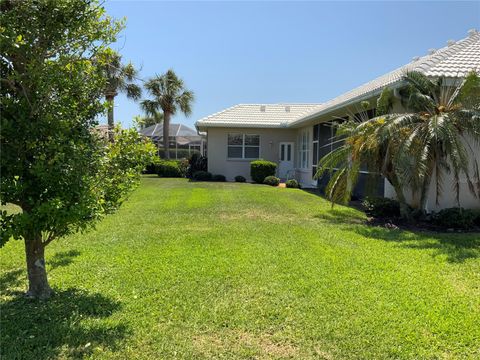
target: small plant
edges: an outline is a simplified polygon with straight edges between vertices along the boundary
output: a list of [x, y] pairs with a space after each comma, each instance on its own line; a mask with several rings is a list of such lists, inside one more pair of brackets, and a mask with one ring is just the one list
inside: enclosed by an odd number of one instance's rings
[[226, 181], [226, 177], [224, 175], [218, 174], [214, 174], [216, 175], [213, 175], [211, 180], [213, 181], [220, 182], [224, 182]]
[[145, 170], [142, 172], [145, 174], [156, 174], [156, 166], [158, 163], [160, 159], [159, 160], [158, 156], [154, 156], [154, 157], [150, 163], [146, 165]]
[[278, 186], [280, 182], [280, 179], [274, 176], [268, 176], [264, 179], [263, 183], [267, 185], [274, 186]]
[[187, 178], [192, 178], [193, 180], [193, 174], [198, 171], [202, 171], [206, 172], [207, 170], [207, 158], [198, 153], [194, 153], [190, 158], [188, 161], [189, 163], [186, 175]]
[[400, 217], [400, 206], [398, 201], [389, 198], [377, 197], [366, 197], [362, 203], [365, 210], [366, 214], [375, 217]]
[[193, 173], [192, 179], [195, 181], [211, 181], [212, 179], [212, 175], [210, 172], [204, 171], [195, 171], [197, 172]]
[[235, 182], [238, 182], [242, 183], [246, 182], [246, 178], [240, 175], [239, 175], [234, 178], [235, 180]]
[[470, 229], [474, 227], [478, 216], [475, 211], [458, 207], [444, 209], [433, 215], [432, 219], [433, 223], [444, 228], [463, 229]]
[[155, 170], [156, 174], [160, 177], [170, 178], [183, 177], [183, 175], [179, 166], [178, 162], [173, 160], [159, 160], [155, 166]]
[[300, 188], [300, 185], [298, 181], [294, 179], [287, 180], [285, 184], [287, 188]]
[[251, 167], [251, 178], [257, 183], [264, 183], [265, 178], [269, 176], [274, 176], [277, 168], [277, 164], [273, 162], [264, 160], [255, 160], [250, 163]]

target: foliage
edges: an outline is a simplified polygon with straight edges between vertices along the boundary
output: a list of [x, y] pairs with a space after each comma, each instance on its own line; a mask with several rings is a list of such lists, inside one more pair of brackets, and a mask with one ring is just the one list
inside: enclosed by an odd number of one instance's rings
[[272, 176], [268, 176], [264, 179], [263, 184], [264, 184], [272, 186], [278, 186], [280, 182], [280, 179], [278, 177]]
[[163, 113], [154, 110], [153, 114], [148, 114], [144, 116], [140, 115], [137, 115], [133, 117], [133, 122], [135, 127], [140, 130], [156, 124], [159, 124], [163, 122]]
[[400, 206], [399, 202], [393, 199], [381, 197], [367, 197], [363, 200], [362, 205], [365, 210], [366, 214], [374, 217], [381, 218], [385, 218], [400, 217]]
[[87, 228], [103, 216], [118, 207], [139, 179], [138, 174], [144, 166], [142, 162], [150, 150], [148, 145], [139, 142], [138, 135], [131, 132], [120, 132], [117, 144], [106, 145], [92, 130], [97, 123], [97, 117], [106, 110], [102, 100], [107, 80], [102, 66], [109, 52], [105, 45], [113, 42], [122, 25], [105, 15], [103, 7], [96, 1], [79, 0], [37, 1], [6, 1], [1, 2], [0, 22], [1, 102], [0, 136], [1, 142], [1, 202], [19, 205], [23, 212], [1, 218], [2, 244], [11, 238], [24, 239], [29, 280], [29, 295], [37, 297], [49, 297], [51, 290], [48, 285], [44, 263], [44, 248], [55, 239]]
[[226, 182], [226, 177], [224, 175], [218, 174], [214, 174], [212, 177], [212, 181], [221, 182]]
[[415, 202], [411, 205], [420, 212], [424, 212], [431, 182], [435, 178], [436, 198], [437, 203], [444, 189], [444, 178], [446, 174], [452, 174], [453, 181], [451, 185], [458, 203], [462, 176], [466, 178], [468, 189], [474, 197], [480, 197], [480, 171], [473, 147], [480, 141], [480, 110], [476, 96], [479, 90], [478, 76], [472, 73], [463, 81], [452, 86], [443, 78], [431, 80], [419, 72], [412, 72], [404, 75], [403, 79], [407, 85], [400, 92], [404, 106], [408, 109], [408, 113], [384, 115], [371, 119], [351, 120], [338, 126], [334, 143], [342, 142], [338, 148], [320, 159], [317, 179], [327, 172], [331, 176], [326, 189], [327, 196], [334, 202], [344, 203], [349, 200], [354, 186], [357, 182], [361, 166], [365, 165], [371, 174], [381, 174], [389, 180], [396, 192], [401, 208], [402, 216], [408, 216], [408, 208], [403, 191], [410, 189], [414, 194]]
[[194, 173], [198, 171], [202, 171], [206, 172], [207, 170], [207, 166], [208, 162], [206, 157], [203, 156], [199, 153], [193, 153], [190, 158], [189, 161], [189, 168], [188, 166], [186, 177], [188, 178], [192, 178]]
[[97, 181], [96, 192], [102, 196], [101, 201], [102, 207], [106, 213], [111, 213], [117, 209], [139, 182], [141, 174], [147, 165], [151, 163], [155, 157], [155, 146], [147, 139], [141, 137], [135, 129], [120, 129], [118, 126], [115, 130], [115, 142], [109, 143], [106, 147], [104, 156], [102, 160], [102, 166], [99, 170]]
[[246, 182], [246, 178], [240, 175], [236, 176], [235, 176], [234, 180], [236, 181], [234, 182], [238, 182], [242, 183]]
[[450, 208], [444, 209], [433, 215], [433, 222], [437, 225], [447, 229], [451, 228], [456, 229], [472, 229], [476, 224], [477, 219], [478, 215], [474, 210], [466, 209], [459, 207]]
[[158, 160], [155, 166], [155, 170], [156, 174], [160, 177], [167, 177], [172, 178], [179, 177], [183, 177], [183, 175], [178, 162], [174, 160], [166, 160], [160, 159], [162, 160]]
[[212, 175], [210, 172], [204, 171], [197, 171], [193, 173], [192, 180], [197, 181], [211, 181], [212, 179]]
[[287, 180], [285, 184], [287, 188], [299, 188], [301, 187], [298, 181], [294, 179], [289, 179], [291, 180]]
[[24, 280], [24, 250], [21, 243], [12, 241], [2, 250], [0, 271], [1, 315], [0, 319], [2, 359], [231, 359], [441, 359], [446, 356], [455, 359], [476, 359], [480, 345], [479, 311], [480, 237], [477, 233], [441, 233], [394, 230], [364, 224], [365, 215], [353, 208], [338, 206], [331, 210], [329, 202], [311, 193], [302, 191], [283, 191], [267, 186], [247, 186], [235, 183], [199, 183], [146, 176], [123, 208], [95, 229], [81, 236], [75, 235], [52, 243], [47, 252], [57, 294], [47, 302], [29, 301], [18, 295]]
[[391, 111], [393, 107], [393, 92], [394, 91], [387, 87], [383, 89], [381, 94], [377, 101], [377, 105], [376, 109], [377, 111], [377, 115], [385, 115], [391, 112]]
[[141, 106], [148, 115], [153, 116], [162, 110], [163, 114], [163, 140], [166, 158], [170, 158], [169, 145], [169, 135], [170, 118], [180, 110], [186, 116], [191, 115], [191, 109], [194, 98], [194, 93], [186, 89], [183, 80], [178, 77], [171, 68], [164, 74], [158, 75], [150, 79], [144, 84], [147, 91], [153, 98], [141, 101]]
[[255, 160], [250, 163], [250, 173], [252, 180], [256, 182], [261, 184], [267, 176], [273, 176], [276, 174], [277, 164], [273, 162], [260, 159], [261, 160]]

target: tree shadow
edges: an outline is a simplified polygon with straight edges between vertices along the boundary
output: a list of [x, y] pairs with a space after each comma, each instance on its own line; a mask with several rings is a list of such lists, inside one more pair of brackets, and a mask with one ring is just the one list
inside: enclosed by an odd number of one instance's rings
[[74, 258], [80, 255], [80, 252], [77, 250], [70, 250], [68, 251], [60, 252], [56, 253], [49, 259], [47, 259], [47, 263], [50, 267], [50, 269], [54, 269], [58, 267], [70, 265], [73, 261], [73, 257]]
[[461, 263], [469, 259], [473, 259], [480, 258], [480, 234], [476, 233], [455, 233], [437, 232], [412, 228], [403, 229], [392, 226], [381, 226], [368, 224], [363, 216], [359, 214], [355, 206], [350, 208], [334, 209], [328, 210], [314, 215], [314, 217], [327, 222], [341, 226], [357, 233], [367, 238], [389, 242], [397, 242], [399, 247], [412, 249], [425, 250], [434, 250], [431, 256], [446, 256], [446, 260], [451, 263]]
[[[118, 344], [128, 333], [126, 326], [107, 319], [121, 307], [119, 303], [100, 294], [90, 294], [77, 289], [69, 289], [64, 291], [58, 291], [47, 301], [34, 300], [23, 297], [16, 297], [11, 300], [2, 302], [0, 306], [2, 335], [0, 339], [0, 347], [2, 351], [2, 359], [48, 359], [55, 358], [61, 355], [71, 358], [82, 358], [86, 356], [91, 356], [94, 350], [99, 351], [106, 349], [114, 350], [118, 348]], [[14, 277], [17, 270], [8, 274], [7, 277]]]
[[440, 233], [429, 231], [422, 231], [395, 229], [390, 229], [378, 226], [369, 226], [365, 226], [356, 228], [356, 232], [366, 237], [389, 242], [397, 242], [399, 247], [411, 249], [426, 250], [434, 250], [432, 256], [438, 256], [442, 255], [446, 256], [446, 260], [451, 263], [461, 263], [469, 259], [473, 259], [480, 258], [480, 234], [476, 233]]

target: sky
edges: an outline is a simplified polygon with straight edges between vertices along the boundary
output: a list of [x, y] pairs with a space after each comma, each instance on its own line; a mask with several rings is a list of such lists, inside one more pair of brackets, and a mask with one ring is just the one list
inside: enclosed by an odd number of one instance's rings
[[[187, 118], [178, 112], [171, 121], [193, 127], [195, 121], [238, 103], [322, 103], [409, 62], [416, 56], [423, 56], [432, 48], [438, 49], [445, 46], [448, 40], [459, 40], [467, 36], [467, 31], [473, 28], [480, 29], [480, 1], [472, 2], [301, 2], [297, 1], [283, 2], [202, 2], [124, 1], [107, 0], [105, 6], [108, 14], [116, 18], [126, 17], [126, 27], [112, 47], [122, 54], [124, 61], [131, 61], [141, 69], [139, 78], [146, 80], [171, 68], [195, 94], [192, 114]], [[115, 120], [124, 127], [132, 127], [133, 117], [142, 113], [139, 104], [120, 95], [116, 99]], [[143, 98], [149, 97], [144, 91]]]

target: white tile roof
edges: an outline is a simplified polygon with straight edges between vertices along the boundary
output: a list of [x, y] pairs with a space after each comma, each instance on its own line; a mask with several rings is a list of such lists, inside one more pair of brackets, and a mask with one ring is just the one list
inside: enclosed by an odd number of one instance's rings
[[[400, 85], [403, 74], [408, 71], [419, 71], [428, 76], [462, 77], [472, 70], [480, 72], [480, 33], [475, 30], [471, 30], [468, 37], [453, 43], [439, 50], [434, 51], [430, 54], [416, 59], [409, 63], [322, 104], [267, 104], [264, 112], [259, 111], [261, 104], [240, 104], [199, 120], [196, 124], [197, 128], [218, 127], [282, 127], [299, 126], [304, 122], [330, 112], [334, 110], [369, 98], [380, 93], [384, 87]], [[291, 112], [285, 112], [285, 106], [290, 106]]]
[[322, 104], [320, 108], [313, 111], [300, 119], [291, 122], [289, 125], [296, 125], [344, 106], [361, 101], [381, 92], [382, 89], [387, 86], [401, 83], [402, 76], [408, 71], [419, 71], [428, 76], [436, 77], [440, 76], [451, 77], [463, 77], [471, 71], [480, 72], [480, 33], [475, 30], [471, 30], [468, 37], [436, 51], [431, 54], [418, 58], [407, 64], [337, 97]]
[[196, 122], [197, 128], [212, 127], [256, 127], [269, 128], [286, 127], [291, 122], [300, 118], [318, 108], [321, 104], [289, 104], [242, 104], [236, 105], [219, 112], [206, 117]]

